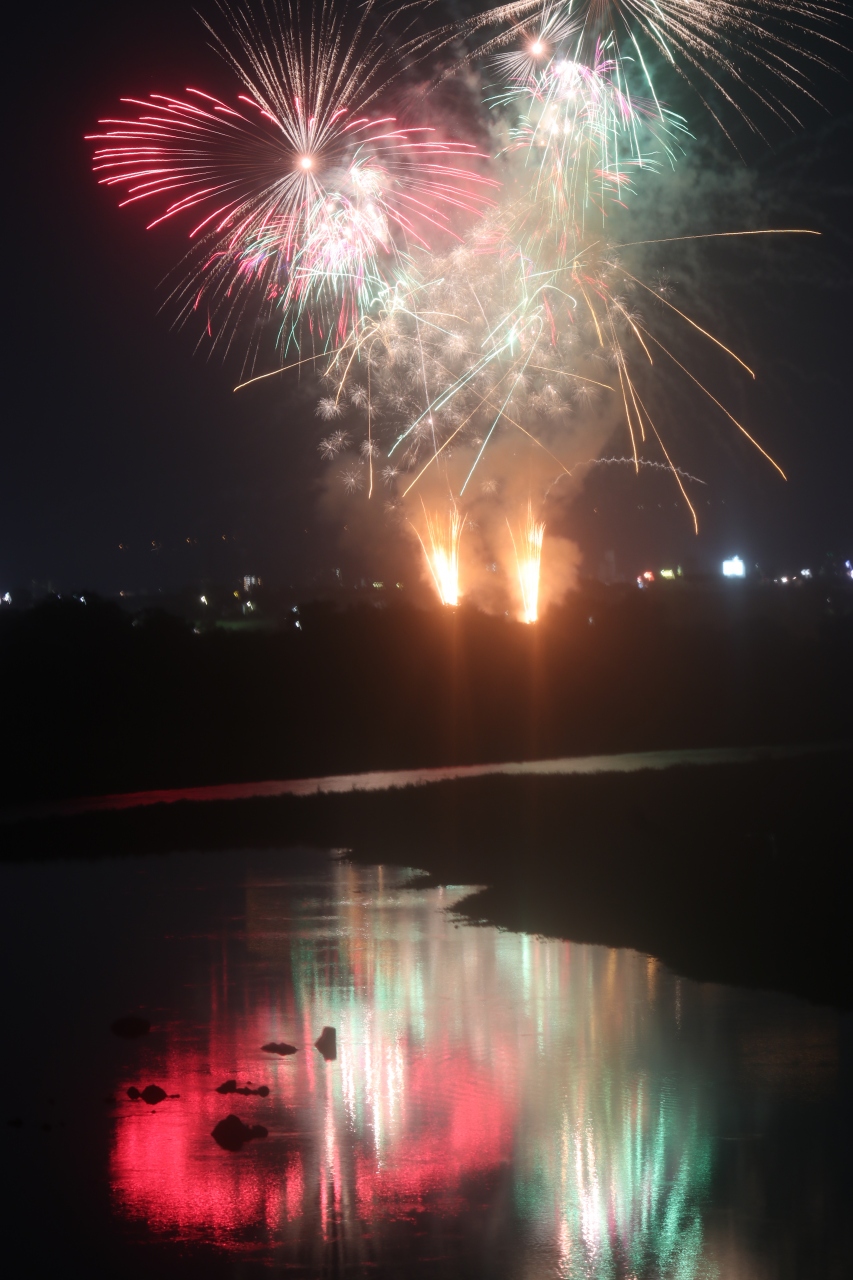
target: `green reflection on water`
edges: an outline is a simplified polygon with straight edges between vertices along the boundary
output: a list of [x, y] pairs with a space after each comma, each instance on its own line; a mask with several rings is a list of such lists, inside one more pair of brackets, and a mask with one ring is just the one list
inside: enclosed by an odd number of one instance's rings
[[454, 928], [442, 911], [463, 893], [402, 890], [403, 873], [337, 866], [331, 899], [292, 901], [294, 934], [289, 941], [295, 999], [306, 1026], [330, 1023], [338, 1027], [339, 1057], [325, 1101], [321, 1181], [343, 1236], [355, 1240], [368, 1220], [381, 1240], [383, 1221], [437, 1206], [446, 1214], [464, 1214], [472, 1180], [511, 1171], [511, 1202], [498, 1225], [523, 1259], [524, 1274], [607, 1280], [617, 1276], [714, 1277], [718, 1270], [706, 1255], [703, 1219], [713, 1164], [711, 1093], [699, 1063], [680, 1044], [676, 982], [643, 956], [471, 927]]

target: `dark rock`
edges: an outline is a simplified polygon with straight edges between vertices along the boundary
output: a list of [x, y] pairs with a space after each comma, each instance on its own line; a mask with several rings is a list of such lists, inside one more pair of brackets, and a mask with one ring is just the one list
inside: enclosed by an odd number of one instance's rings
[[157, 1104], [168, 1098], [175, 1099], [180, 1097], [180, 1094], [169, 1095], [159, 1086], [150, 1084], [141, 1091], [133, 1086], [129, 1087], [126, 1095], [135, 1101], [140, 1099], [152, 1106]]
[[111, 1031], [117, 1036], [124, 1038], [137, 1038], [149, 1033], [151, 1028], [150, 1022], [143, 1018], [131, 1015], [119, 1018], [111, 1024]]
[[319, 1051], [326, 1061], [332, 1061], [336, 1059], [336, 1031], [334, 1027], [324, 1027], [320, 1036], [315, 1042], [315, 1046]]
[[282, 1042], [279, 1043], [271, 1042], [262, 1046], [262, 1051], [277, 1054], [284, 1056], [294, 1054], [298, 1051], [295, 1046]]
[[244, 1096], [253, 1096], [268, 1097], [270, 1091], [268, 1087], [263, 1085], [256, 1088], [251, 1088], [250, 1086], [238, 1087], [235, 1080], [229, 1080], [217, 1087], [215, 1091], [220, 1094], [230, 1094], [235, 1093]]
[[219, 1146], [228, 1151], [239, 1151], [245, 1143], [253, 1139], [268, 1137], [268, 1131], [264, 1126], [258, 1125], [249, 1126], [243, 1123], [237, 1116], [230, 1114], [216, 1125], [212, 1132], [212, 1136]]

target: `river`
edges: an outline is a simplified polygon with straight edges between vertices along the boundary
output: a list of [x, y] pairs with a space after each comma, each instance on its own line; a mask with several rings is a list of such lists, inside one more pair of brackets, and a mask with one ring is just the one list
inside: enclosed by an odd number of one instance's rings
[[[850, 1274], [851, 1018], [784, 996], [689, 982], [636, 952], [541, 939], [461, 922], [452, 909], [471, 887], [419, 888], [413, 871], [353, 865], [326, 850], [239, 851], [2, 866], [6, 1024], [12, 1048], [3, 1061], [7, 1166], [16, 1172], [11, 1200], [21, 1275], [76, 1274], [84, 1264], [91, 1275], [522, 1277], [526, 1280], [768, 1280]], [[211, 1132], [229, 1114], [268, 1131], [235, 1150], [222, 1149]], [[111, 1034], [111, 1022], [128, 1013], [149, 1019], [151, 1032], [131, 1041]], [[336, 1030], [336, 1057], [327, 1061], [313, 1045], [325, 1025]], [[127, 1094], [151, 1083], [171, 1095], [153, 1105]], [[269, 1042], [289, 1042], [298, 1052], [284, 1056], [262, 1049]], [[228, 1081], [260, 1093], [217, 1092]]]

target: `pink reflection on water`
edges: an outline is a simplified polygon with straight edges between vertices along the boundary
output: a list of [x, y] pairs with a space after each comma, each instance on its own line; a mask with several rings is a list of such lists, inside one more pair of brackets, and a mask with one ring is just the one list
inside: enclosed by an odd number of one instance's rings
[[[258, 914], [276, 910], [264, 892], [250, 891], [245, 939], [250, 955], [241, 972], [227, 946], [216, 949], [204, 990], [208, 1016], [193, 1022], [178, 1020], [165, 1029], [166, 1054], [155, 1053], [153, 1042], [139, 1046], [144, 1061], [135, 1075], [117, 1083], [120, 1106], [111, 1154], [110, 1178], [115, 1207], [124, 1216], [182, 1240], [202, 1240], [231, 1249], [266, 1249], [314, 1232], [323, 1241], [357, 1241], [380, 1225], [426, 1208], [452, 1214], [465, 1210], [461, 1182], [509, 1162], [518, 1109], [511, 1045], [497, 1042], [483, 1053], [482, 1026], [465, 1028], [446, 1014], [447, 995], [440, 990], [427, 999], [429, 1026], [421, 1028], [425, 954], [451, 930], [435, 901], [425, 913], [418, 893], [383, 895], [381, 882], [372, 898], [353, 900], [350, 869], [339, 874], [347, 932], [328, 937], [328, 919], [310, 903], [304, 927], [295, 920], [292, 934], [270, 931]], [[270, 1133], [235, 1152], [222, 1151], [210, 1136], [215, 1125], [230, 1112]], [[181, 1095], [152, 1108], [126, 1098], [127, 1087], [151, 1080]], [[338, 1025], [339, 1059], [327, 1064], [312, 1044], [327, 1017]], [[215, 1092], [227, 1079], [271, 1089], [268, 1098]], [[283, 1058], [261, 1052], [260, 1045], [282, 1037], [299, 1046], [298, 1054]], [[443, 976], [451, 987], [463, 977], [453, 964]]]

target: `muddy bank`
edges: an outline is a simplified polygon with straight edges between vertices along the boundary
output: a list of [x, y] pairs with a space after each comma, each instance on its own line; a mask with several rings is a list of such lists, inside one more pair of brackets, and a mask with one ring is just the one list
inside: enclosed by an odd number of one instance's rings
[[[842, 1007], [853, 1007], [850, 967], [847, 814], [853, 753], [848, 749], [793, 759], [591, 776], [474, 778], [380, 793], [355, 793], [154, 806], [143, 810], [91, 814], [18, 823], [0, 831], [4, 858], [99, 857], [178, 850], [307, 845], [334, 848], [362, 862], [382, 862], [421, 868], [439, 882], [488, 885], [462, 906], [469, 917], [509, 928], [644, 951], [687, 977], [783, 990]], [[168, 891], [169, 863], [163, 861], [163, 888]]]

